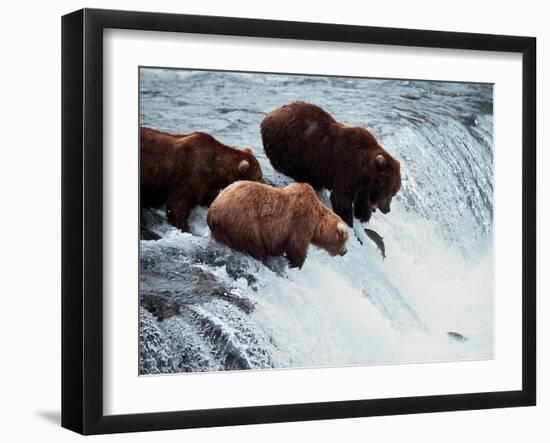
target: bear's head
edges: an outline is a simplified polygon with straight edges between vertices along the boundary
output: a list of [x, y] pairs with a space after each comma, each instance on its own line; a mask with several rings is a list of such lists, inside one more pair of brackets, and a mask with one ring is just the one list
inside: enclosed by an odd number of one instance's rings
[[349, 237], [348, 225], [337, 215], [329, 209], [323, 206], [320, 218], [312, 239], [313, 244], [324, 249], [332, 256], [340, 255], [342, 256], [347, 253], [347, 249], [346, 244]]
[[236, 175], [236, 180], [262, 181], [262, 172], [261, 167], [258, 161], [252, 152], [252, 149], [247, 147], [242, 149], [239, 154], [239, 162], [237, 166]]
[[400, 162], [394, 158], [379, 145], [372, 135], [365, 130], [368, 135], [365, 139], [366, 142], [360, 150], [360, 158], [358, 163], [362, 173], [358, 174], [359, 186], [359, 191], [356, 195], [355, 204], [355, 215], [362, 221], [368, 221], [373, 213], [378, 209], [386, 215], [391, 210], [390, 206], [393, 198], [401, 188], [401, 181]]
[[377, 153], [374, 157], [375, 171], [369, 198], [374, 213], [377, 207], [384, 215], [390, 212], [390, 205], [393, 198], [401, 188], [400, 162], [384, 151]]

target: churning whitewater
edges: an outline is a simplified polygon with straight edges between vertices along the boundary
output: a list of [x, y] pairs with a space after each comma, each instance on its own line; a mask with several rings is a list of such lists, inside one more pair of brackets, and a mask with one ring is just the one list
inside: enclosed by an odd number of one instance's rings
[[[206, 208], [196, 208], [190, 216], [190, 233], [183, 233], [168, 224], [163, 210], [143, 210], [140, 256], [140, 374], [276, 368], [324, 367], [346, 365], [485, 359], [493, 358], [493, 90], [491, 85], [460, 83], [238, 73], [140, 68], [140, 124], [174, 133], [206, 131], [223, 143], [235, 146], [251, 146], [261, 165], [266, 181], [281, 188], [293, 180], [275, 171], [263, 151], [259, 127], [267, 112], [298, 99], [319, 105], [340, 122], [367, 127], [389, 153], [401, 162], [402, 186], [386, 216], [377, 211], [366, 225], [356, 220], [345, 257], [333, 257], [311, 245], [303, 269], [289, 268], [285, 258], [270, 258], [268, 266], [212, 240], [206, 221]], [[386, 258], [382, 257], [375, 244], [364, 232], [364, 228], [373, 229], [384, 238]], [[318, 196], [330, 208], [328, 190]]]

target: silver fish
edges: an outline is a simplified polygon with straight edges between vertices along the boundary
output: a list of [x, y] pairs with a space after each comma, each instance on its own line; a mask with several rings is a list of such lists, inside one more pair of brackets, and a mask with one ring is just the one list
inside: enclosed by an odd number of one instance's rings
[[383, 258], [385, 258], [386, 257], [385, 252], [385, 245], [383, 241], [383, 237], [380, 236], [376, 231], [369, 229], [365, 228], [364, 231], [367, 236], [374, 242], [380, 251]]
[[448, 331], [447, 334], [450, 339], [459, 342], [463, 342], [468, 340], [468, 338], [457, 332], [452, 331]]

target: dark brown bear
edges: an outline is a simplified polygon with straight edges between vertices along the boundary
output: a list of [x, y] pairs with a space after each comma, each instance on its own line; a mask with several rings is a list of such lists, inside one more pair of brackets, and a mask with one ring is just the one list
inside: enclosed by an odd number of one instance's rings
[[183, 231], [188, 231], [188, 217], [192, 208], [198, 205], [207, 206], [212, 202], [221, 189], [238, 180], [261, 180], [262, 171], [250, 148], [238, 149], [224, 145], [207, 133], [195, 132], [187, 134], [175, 135], [144, 127], [140, 127], [140, 167], [141, 171], [140, 190], [141, 207], [158, 207], [165, 204], [168, 221]]
[[300, 182], [308, 182], [316, 189], [326, 188], [332, 191], [330, 196], [333, 209], [349, 226], [353, 226], [353, 214], [362, 221], [368, 221], [377, 207], [385, 214], [389, 212], [391, 200], [399, 190], [401, 185], [400, 163], [385, 151], [378, 143], [372, 134], [364, 128], [356, 126], [348, 126], [340, 123], [318, 106], [299, 101], [281, 107], [268, 114], [261, 123], [261, 131], [264, 149], [274, 168]]
[[247, 253], [253, 257], [264, 262], [268, 256], [286, 255], [292, 267], [302, 267], [305, 260], [310, 243], [322, 248], [332, 256], [345, 254], [348, 237], [348, 228], [341, 218], [321, 203], [310, 185], [305, 183], [294, 183], [282, 189], [272, 187], [268, 185], [247, 181], [239, 181], [224, 189], [214, 201], [208, 211], [207, 222], [215, 239], [233, 248]]

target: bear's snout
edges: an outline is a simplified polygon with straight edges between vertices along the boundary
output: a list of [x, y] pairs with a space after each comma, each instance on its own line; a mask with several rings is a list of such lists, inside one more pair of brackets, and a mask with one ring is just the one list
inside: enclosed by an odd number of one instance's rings
[[390, 212], [391, 210], [391, 206], [390, 208], [391, 202], [391, 197], [378, 202], [377, 208], [384, 214], [386, 214]]
[[347, 248], [345, 248], [340, 252], [340, 256], [342, 256], [346, 255], [347, 251]]

